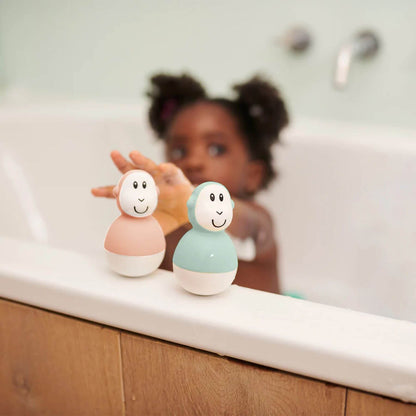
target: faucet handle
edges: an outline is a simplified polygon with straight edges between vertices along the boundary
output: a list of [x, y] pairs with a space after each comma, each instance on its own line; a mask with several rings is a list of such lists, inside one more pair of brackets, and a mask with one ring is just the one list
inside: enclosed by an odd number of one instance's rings
[[312, 41], [312, 36], [309, 30], [302, 26], [295, 26], [290, 28], [285, 32], [277, 39], [277, 43], [284, 46], [287, 49], [293, 52], [297, 53], [306, 51], [311, 45]]
[[341, 89], [346, 86], [350, 70], [351, 62], [354, 59], [366, 59], [374, 56], [378, 51], [380, 47], [380, 42], [378, 36], [373, 31], [367, 30], [359, 32], [348, 42], [343, 45], [340, 49], [337, 56], [334, 79], [334, 85], [337, 89]]
[[369, 30], [364, 30], [357, 33], [355, 37], [355, 43], [354, 41], [355, 49], [355, 56], [362, 58], [366, 58], [374, 56], [378, 51], [380, 47], [380, 42], [379, 38], [373, 31]]

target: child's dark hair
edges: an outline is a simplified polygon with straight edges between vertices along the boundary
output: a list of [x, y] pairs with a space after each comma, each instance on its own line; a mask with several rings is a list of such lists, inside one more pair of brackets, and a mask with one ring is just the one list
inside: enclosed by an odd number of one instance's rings
[[246, 139], [250, 155], [253, 160], [261, 160], [265, 163], [266, 173], [261, 187], [265, 188], [276, 175], [272, 162], [271, 146], [279, 141], [279, 133], [288, 123], [288, 113], [278, 90], [270, 83], [260, 76], [256, 76], [244, 83], [236, 85], [232, 88], [238, 94], [234, 100], [223, 98], [209, 98], [201, 84], [190, 76], [186, 74], [175, 76], [163, 74], [159, 74], [151, 77], [151, 89], [147, 94], [152, 100], [149, 112], [149, 119], [151, 126], [159, 138], [164, 139], [168, 128], [170, 124], [179, 111], [192, 104], [203, 101], [220, 105], [228, 111], [235, 119], [242, 134]]

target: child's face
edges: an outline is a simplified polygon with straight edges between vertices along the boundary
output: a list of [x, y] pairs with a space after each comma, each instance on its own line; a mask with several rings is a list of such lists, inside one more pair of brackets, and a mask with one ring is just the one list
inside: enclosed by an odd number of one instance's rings
[[231, 195], [242, 197], [255, 193], [261, 184], [264, 171], [262, 162], [250, 160], [249, 152], [245, 141], [238, 129], [237, 123], [227, 110], [214, 103], [201, 102], [186, 108], [178, 113], [169, 127], [166, 139], [166, 154], [167, 160], [177, 165], [194, 185], [209, 181], [213, 181], [221, 183], [227, 187]]

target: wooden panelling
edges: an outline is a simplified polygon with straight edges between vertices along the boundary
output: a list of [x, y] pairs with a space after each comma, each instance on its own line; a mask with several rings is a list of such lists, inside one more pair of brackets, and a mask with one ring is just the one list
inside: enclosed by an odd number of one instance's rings
[[259, 366], [221, 357], [184, 347], [130, 334], [122, 334], [122, 352], [123, 370], [125, 385], [126, 415], [275, 415], [319, 415], [344, 416], [345, 388], [331, 385]]
[[0, 299], [0, 415], [58, 415], [62, 416], [123, 415], [124, 411], [120, 362], [120, 353], [119, 332], [53, 313]]
[[346, 416], [416, 416], [416, 405], [409, 404], [375, 395], [348, 389], [346, 405]]
[[186, 347], [100, 326], [92, 323], [0, 299], [0, 416], [29, 415], [89, 416], [184, 415], [262, 415], [401, 416], [416, 416], [416, 406], [370, 394], [223, 357]]

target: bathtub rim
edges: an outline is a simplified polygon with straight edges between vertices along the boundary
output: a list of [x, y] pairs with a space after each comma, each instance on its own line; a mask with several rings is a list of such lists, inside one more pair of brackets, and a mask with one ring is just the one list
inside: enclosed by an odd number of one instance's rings
[[416, 403], [416, 363], [412, 351], [416, 351], [416, 324], [258, 291], [234, 285], [222, 294], [205, 298], [189, 294], [180, 287], [171, 272], [159, 270], [152, 275], [135, 279], [117, 276], [106, 268], [105, 258], [97, 258], [32, 242], [0, 237], [0, 297], [160, 339], [281, 370], [410, 402]]

